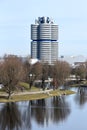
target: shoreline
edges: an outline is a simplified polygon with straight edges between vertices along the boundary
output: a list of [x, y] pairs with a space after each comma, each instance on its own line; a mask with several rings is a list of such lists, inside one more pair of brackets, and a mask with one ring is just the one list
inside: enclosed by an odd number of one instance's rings
[[32, 100], [36, 100], [48, 98], [55, 96], [59, 96], [66, 95], [75, 94], [75, 92], [70, 90], [58, 90], [60, 89], [55, 90], [49, 89], [51, 90], [37, 91], [33, 91], [29, 92], [31, 91], [27, 92], [28, 91], [24, 92], [19, 92], [13, 93], [10, 99], [7, 99], [7, 97], [6, 93], [2, 94], [0, 94], [0, 103], [15, 102], [27, 101]]

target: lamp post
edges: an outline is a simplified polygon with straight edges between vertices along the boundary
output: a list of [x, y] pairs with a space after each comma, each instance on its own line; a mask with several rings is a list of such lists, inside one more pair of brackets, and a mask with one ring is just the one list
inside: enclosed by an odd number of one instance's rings
[[51, 80], [49, 76], [48, 78], [48, 88], [50, 88], [50, 84]]
[[29, 88], [31, 89], [33, 83], [32, 78], [33, 75], [31, 74], [29, 74]]
[[30, 90], [32, 86], [35, 78], [35, 74], [31, 74], [30, 72], [29, 77], [29, 84]]

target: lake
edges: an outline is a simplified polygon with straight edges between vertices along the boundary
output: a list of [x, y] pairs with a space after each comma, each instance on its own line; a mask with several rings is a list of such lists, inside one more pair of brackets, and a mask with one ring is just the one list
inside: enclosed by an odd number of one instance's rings
[[85, 88], [78, 88], [74, 89], [76, 92], [77, 93], [69, 96], [64, 95], [60, 97], [54, 97], [46, 99], [31, 101], [20, 102], [14, 103], [0, 103], [0, 130], [55, 130], [87, 130], [87, 122], [86, 124], [87, 118], [87, 89]]

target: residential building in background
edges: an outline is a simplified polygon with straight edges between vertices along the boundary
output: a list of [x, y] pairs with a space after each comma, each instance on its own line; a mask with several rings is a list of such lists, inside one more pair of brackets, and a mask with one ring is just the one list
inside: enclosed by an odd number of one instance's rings
[[35, 59], [36, 57], [39, 61], [40, 60], [44, 62], [48, 62], [46, 63], [53, 64], [57, 59], [58, 61], [58, 25], [56, 24], [54, 24], [53, 20], [48, 17], [39, 17], [37, 18], [39, 19], [35, 20], [35, 24], [31, 24], [31, 41], [32, 39], [31, 44], [31, 58]]

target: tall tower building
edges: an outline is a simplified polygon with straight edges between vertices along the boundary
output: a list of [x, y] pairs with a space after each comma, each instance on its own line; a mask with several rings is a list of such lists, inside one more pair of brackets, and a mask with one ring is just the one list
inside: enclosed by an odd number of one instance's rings
[[36, 58], [44, 62], [48, 62], [49, 64], [53, 64], [57, 59], [58, 61], [58, 40], [57, 42], [58, 38], [58, 25], [54, 24], [53, 20], [52, 20], [48, 17], [39, 17], [36, 21], [35, 19], [35, 24], [31, 24], [31, 41], [32, 39], [31, 44], [31, 56], [32, 58]]

